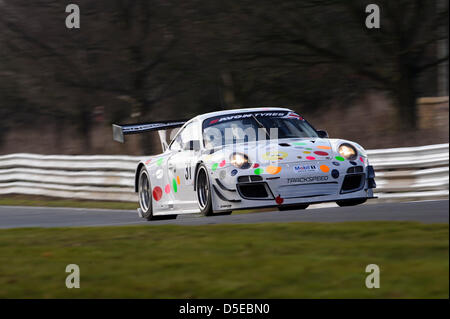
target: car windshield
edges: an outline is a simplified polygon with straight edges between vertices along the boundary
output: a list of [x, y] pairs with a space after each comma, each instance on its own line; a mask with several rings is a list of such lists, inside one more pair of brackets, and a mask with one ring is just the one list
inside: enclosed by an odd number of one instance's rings
[[305, 138], [318, 137], [317, 132], [300, 116], [294, 112], [284, 111], [279, 112], [263, 112], [243, 113], [219, 116], [206, 119], [203, 123], [203, 136], [205, 147], [208, 148], [229, 144], [247, 142], [270, 139], [297, 138]]

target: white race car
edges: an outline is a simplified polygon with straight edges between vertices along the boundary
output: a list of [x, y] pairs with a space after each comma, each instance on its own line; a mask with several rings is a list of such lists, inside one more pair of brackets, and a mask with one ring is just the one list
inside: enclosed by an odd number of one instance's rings
[[[345, 140], [328, 138], [326, 131], [316, 130], [301, 116], [289, 109], [271, 107], [227, 110], [200, 115], [190, 120], [171, 121], [124, 125], [113, 125], [113, 134], [116, 141], [124, 142], [124, 135], [153, 131], [159, 131], [164, 152], [142, 161], [138, 164], [135, 177], [135, 190], [138, 194], [140, 216], [148, 220], [175, 217], [179, 214], [200, 212], [204, 215], [229, 214], [234, 210], [268, 207], [277, 207], [281, 210], [290, 209], [305, 209], [312, 203], [335, 202], [340, 206], [360, 205], [373, 196], [373, 190], [376, 186], [374, 169], [369, 164], [365, 150], [357, 143]], [[166, 130], [181, 127], [170, 143], [166, 143]]]

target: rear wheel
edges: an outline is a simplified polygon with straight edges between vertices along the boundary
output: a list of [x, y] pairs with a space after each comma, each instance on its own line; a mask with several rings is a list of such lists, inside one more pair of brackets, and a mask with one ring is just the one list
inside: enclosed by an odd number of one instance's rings
[[294, 210], [303, 210], [310, 206], [308, 205], [310, 204], [298, 204], [298, 205], [280, 206], [277, 208], [281, 211]]
[[147, 171], [144, 166], [140, 171], [139, 176], [138, 191], [139, 201], [141, 212], [142, 217], [148, 220], [148, 221], [152, 220], [175, 219], [178, 215], [172, 215], [154, 216], [152, 209], [152, 202], [151, 185], [149, 176]]
[[202, 163], [197, 170], [196, 181], [196, 190], [198, 203], [201, 214], [205, 216], [213, 216], [212, 203], [211, 188], [210, 186], [209, 175], [205, 166]]
[[353, 206], [365, 203], [367, 199], [364, 198], [362, 199], [344, 200], [336, 201], [337, 205], [341, 206], [339, 207]]

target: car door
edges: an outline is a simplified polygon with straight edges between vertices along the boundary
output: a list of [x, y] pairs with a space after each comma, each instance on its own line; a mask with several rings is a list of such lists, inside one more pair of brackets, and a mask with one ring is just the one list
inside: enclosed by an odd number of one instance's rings
[[190, 122], [185, 125], [176, 136], [171, 148], [172, 152], [168, 159], [167, 166], [173, 198], [176, 209], [181, 210], [192, 210], [198, 207], [193, 185], [195, 166], [197, 162], [197, 151], [189, 149], [189, 141], [198, 140], [197, 122]]

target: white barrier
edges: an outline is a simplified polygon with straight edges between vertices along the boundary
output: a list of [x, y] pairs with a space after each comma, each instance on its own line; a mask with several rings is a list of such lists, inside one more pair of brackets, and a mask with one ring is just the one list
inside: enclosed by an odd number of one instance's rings
[[[22, 194], [95, 200], [107, 200], [137, 202], [137, 197], [134, 191], [134, 173], [137, 163], [142, 159], [148, 157], [120, 156], [73, 156], [25, 154], [11, 154], [0, 156], [0, 195], [11, 194]], [[449, 143], [417, 147], [368, 150], [369, 162], [375, 167], [377, 187], [374, 191], [381, 201], [415, 200], [448, 198], [449, 192]]]

